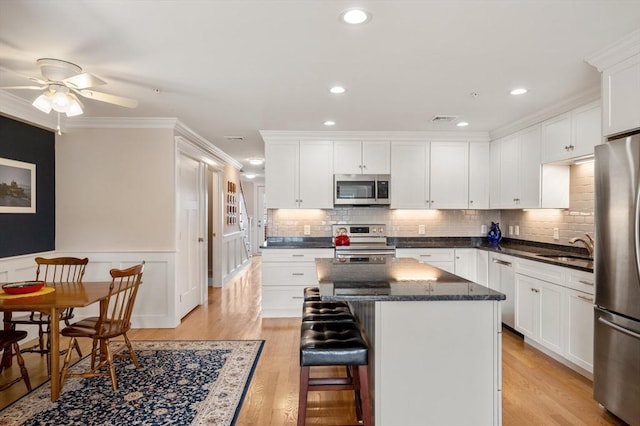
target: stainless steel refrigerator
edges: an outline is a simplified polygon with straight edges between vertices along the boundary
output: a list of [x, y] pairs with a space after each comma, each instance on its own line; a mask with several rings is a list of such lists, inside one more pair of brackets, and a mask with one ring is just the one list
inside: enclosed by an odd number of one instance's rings
[[596, 282], [594, 346], [594, 398], [609, 411], [631, 425], [640, 425], [640, 132], [615, 138], [595, 147], [595, 210], [596, 238], [595, 271]]

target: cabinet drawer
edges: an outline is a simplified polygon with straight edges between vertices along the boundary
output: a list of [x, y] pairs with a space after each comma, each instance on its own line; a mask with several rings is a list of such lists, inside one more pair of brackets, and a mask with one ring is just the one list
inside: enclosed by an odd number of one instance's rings
[[595, 291], [595, 278], [594, 274], [589, 272], [577, 270], [565, 268], [565, 285], [570, 288], [576, 290], [587, 293], [593, 295]]
[[262, 249], [262, 263], [264, 264], [270, 262], [308, 262], [313, 263], [315, 258], [332, 258], [334, 255], [334, 249]]
[[317, 286], [318, 282], [315, 263], [306, 263], [263, 263], [262, 268], [262, 282], [263, 286]]
[[273, 286], [269, 287], [263, 287], [262, 292], [262, 317], [294, 317], [301, 316], [304, 296], [303, 287], [285, 286]]
[[515, 272], [518, 274], [524, 275], [559, 285], [564, 285], [564, 268], [539, 262], [516, 258], [515, 261]]
[[396, 249], [396, 257], [411, 257], [427, 263], [440, 262], [455, 262], [454, 249]]

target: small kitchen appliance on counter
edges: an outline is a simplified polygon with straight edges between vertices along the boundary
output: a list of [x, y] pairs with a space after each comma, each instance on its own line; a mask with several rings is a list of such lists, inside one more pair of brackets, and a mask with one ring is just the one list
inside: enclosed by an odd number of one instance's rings
[[[332, 226], [332, 232], [334, 236], [335, 258], [347, 262], [362, 262], [362, 263], [379, 261], [385, 257], [395, 257], [395, 245], [387, 245], [387, 240], [386, 225], [378, 224], [341, 224]], [[350, 243], [344, 244], [345, 240]]]

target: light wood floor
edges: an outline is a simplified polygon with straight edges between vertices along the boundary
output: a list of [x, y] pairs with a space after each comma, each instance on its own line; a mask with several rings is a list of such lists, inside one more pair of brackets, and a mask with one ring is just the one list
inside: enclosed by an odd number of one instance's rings
[[[299, 375], [298, 352], [300, 319], [262, 319], [260, 315], [260, 257], [255, 257], [246, 272], [223, 288], [210, 288], [208, 306], [199, 307], [184, 318], [180, 326], [174, 329], [155, 329], [133, 330], [128, 334], [132, 340], [264, 339], [266, 342], [251, 384], [244, 401], [237, 426], [296, 425]], [[505, 329], [503, 335], [503, 425], [508, 426], [535, 425], [622, 425], [620, 421], [601, 408], [592, 398], [592, 382], [524, 343], [520, 337]], [[336, 425], [355, 423], [352, 395], [348, 392], [318, 392], [310, 394], [307, 420], [308, 424]], [[46, 367], [43, 358], [33, 354], [25, 355], [32, 382], [39, 384], [46, 378]], [[25, 393], [24, 384], [18, 383], [0, 395], [1, 408]], [[18, 369], [14, 367], [0, 376], [0, 381], [9, 378]]]

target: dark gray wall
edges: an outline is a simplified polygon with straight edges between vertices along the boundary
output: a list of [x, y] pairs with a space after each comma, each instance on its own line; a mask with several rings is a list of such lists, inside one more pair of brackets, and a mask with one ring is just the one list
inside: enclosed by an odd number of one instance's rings
[[0, 257], [7, 257], [25, 254], [54, 250], [55, 246], [55, 133], [28, 124], [5, 117], [0, 116], [0, 158], [4, 158], [29, 163], [36, 164], [36, 213], [0, 213]]

